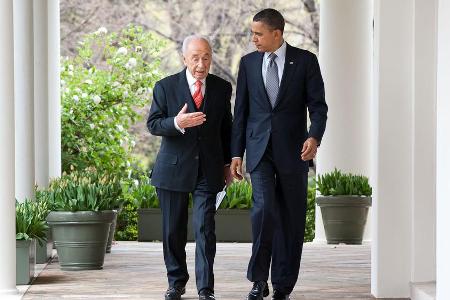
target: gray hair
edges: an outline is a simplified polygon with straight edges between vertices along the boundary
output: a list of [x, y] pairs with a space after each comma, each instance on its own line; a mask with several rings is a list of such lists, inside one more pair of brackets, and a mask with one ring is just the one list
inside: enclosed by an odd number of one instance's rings
[[195, 40], [202, 40], [206, 42], [211, 50], [212, 53], [212, 49], [211, 44], [208, 38], [208, 37], [201, 35], [189, 35], [191, 36], [187, 36], [183, 41], [182, 48], [182, 54], [185, 55], [188, 47], [191, 42]]

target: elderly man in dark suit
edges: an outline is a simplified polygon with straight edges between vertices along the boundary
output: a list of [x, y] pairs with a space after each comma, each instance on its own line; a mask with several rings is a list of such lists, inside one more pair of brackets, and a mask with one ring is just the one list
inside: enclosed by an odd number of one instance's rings
[[214, 300], [214, 283], [213, 266], [216, 249], [215, 224], [215, 204], [216, 194], [232, 179], [229, 169], [231, 158], [230, 150], [231, 128], [232, 119], [230, 101], [232, 88], [229, 82], [209, 73], [212, 57], [212, 51], [209, 43], [205, 38], [198, 36], [191, 36], [186, 38], [183, 44], [183, 55], [186, 68], [179, 73], [167, 77], [156, 83], [150, 112], [147, 123], [149, 131], [154, 135], [162, 136], [162, 143], [152, 171], [152, 184], [156, 187], [163, 215], [163, 248], [169, 286], [165, 295], [165, 300], [178, 300], [185, 291], [185, 286], [189, 278], [186, 263], [186, 254], [185, 249], [187, 238], [188, 203], [190, 192], [193, 197], [193, 219], [196, 244], [195, 263], [196, 282], [200, 300]]
[[[252, 39], [258, 50], [241, 58], [238, 77], [232, 136], [232, 157], [231, 172], [235, 178], [242, 179], [242, 159], [245, 150], [247, 154], [247, 169], [251, 177], [253, 192], [253, 205], [251, 217], [253, 240], [252, 254], [248, 267], [247, 278], [253, 282], [253, 287], [248, 295], [248, 300], [259, 300], [269, 295], [267, 282], [270, 268], [273, 291], [272, 299], [288, 299], [298, 277], [304, 235], [306, 210], [308, 161], [314, 157], [325, 130], [328, 109], [325, 101], [324, 86], [316, 56], [310, 52], [290, 46], [283, 40], [284, 17], [275, 9], [265, 9], [255, 15], [252, 24]], [[312, 125], [307, 130], [307, 112]]]

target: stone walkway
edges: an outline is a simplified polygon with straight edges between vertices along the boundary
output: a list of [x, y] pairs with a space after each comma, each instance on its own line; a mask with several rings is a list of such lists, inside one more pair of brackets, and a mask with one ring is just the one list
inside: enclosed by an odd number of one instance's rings
[[[22, 299], [143, 299], [158, 300], [163, 299], [163, 294], [167, 286], [161, 243], [119, 242], [112, 247], [112, 253], [106, 255], [104, 269], [97, 271], [64, 272], [59, 269], [59, 265], [56, 258], [43, 270], [25, 294]], [[305, 244], [300, 277], [296, 287], [291, 296], [292, 300], [337, 299], [372, 299], [370, 292], [370, 246], [325, 245]], [[251, 251], [251, 244], [225, 243], [218, 243], [215, 267], [216, 288], [216, 299], [221, 300], [235, 300], [244, 299], [251, 285], [245, 278], [247, 264]], [[194, 244], [190, 243], [187, 247], [188, 265], [191, 277], [187, 287], [187, 292], [182, 299], [198, 299], [195, 287], [194, 264]]]

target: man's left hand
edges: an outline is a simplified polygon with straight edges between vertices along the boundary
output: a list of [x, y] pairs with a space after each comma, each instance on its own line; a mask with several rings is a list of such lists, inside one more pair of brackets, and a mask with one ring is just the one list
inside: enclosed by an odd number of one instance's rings
[[227, 187], [233, 182], [233, 176], [231, 174], [230, 166], [225, 166], [224, 169], [224, 173], [225, 183]]
[[307, 161], [313, 159], [316, 155], [317, 151], [317, 147], [318, 143], [316, 139], [312, 137], [310, 137], [304, 142], [303, 147], [301, 153], [301, 158], [303, 161]]

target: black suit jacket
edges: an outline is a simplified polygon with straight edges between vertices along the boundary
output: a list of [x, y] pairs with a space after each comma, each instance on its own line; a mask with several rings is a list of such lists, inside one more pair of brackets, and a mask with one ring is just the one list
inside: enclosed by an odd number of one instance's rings
[[153, 100], [147, 122], [147, 127], [152, 135], [162, 136], [162, 143], [152, 171], [151, 178], [152, 184], [157, 187], [168, 190], [184, 192], [190, 192], [194, 190], [200, 165], [207, 181], [209, 190], [215, 192], [222, 190], [224, 183], [224, 165], [230, 163], [231, 158], [230, 151], [231, 127], [232, 122], [230, 101], [232, 88], [230, 83], [210, 73], [206, 79], [206, 88], [202, 108], [206, 115], [206, 122], [199, 126], [186, 129], [184, 135], [174, 127], [174, 118], [186, 103], [188, 104], [188, 112], [195, 112], [196, 110], [188, 85], [185, 69], [179, 73], [172, 75], [156, 82], [153, 93]]
[[[316, 56], [310, 52], [287, 45], [284, 70], [276, 103], [273, 109], [268, 98], [262, 76], [262, 65], [264, 53], [253, 52], [241, 58], [238, 76], [233, 127], [232, 150], [232, 157], [243, 157], [245, 149], [247, 153], [247, 171], [251, 172], [259, 163], [271, 138], [274, 162], [280, 172], [289, 173], [296, 173], [308, 170], [308, 162], [301, 161], [301, 151], [304, 141], [309, 137], [314, 137], [320, 143], [325, 130], [328, 108], [325, 101], [324, 85]], [[307, 109], [309, 113], [311, 124], [308, 132], [307, 127]]]

